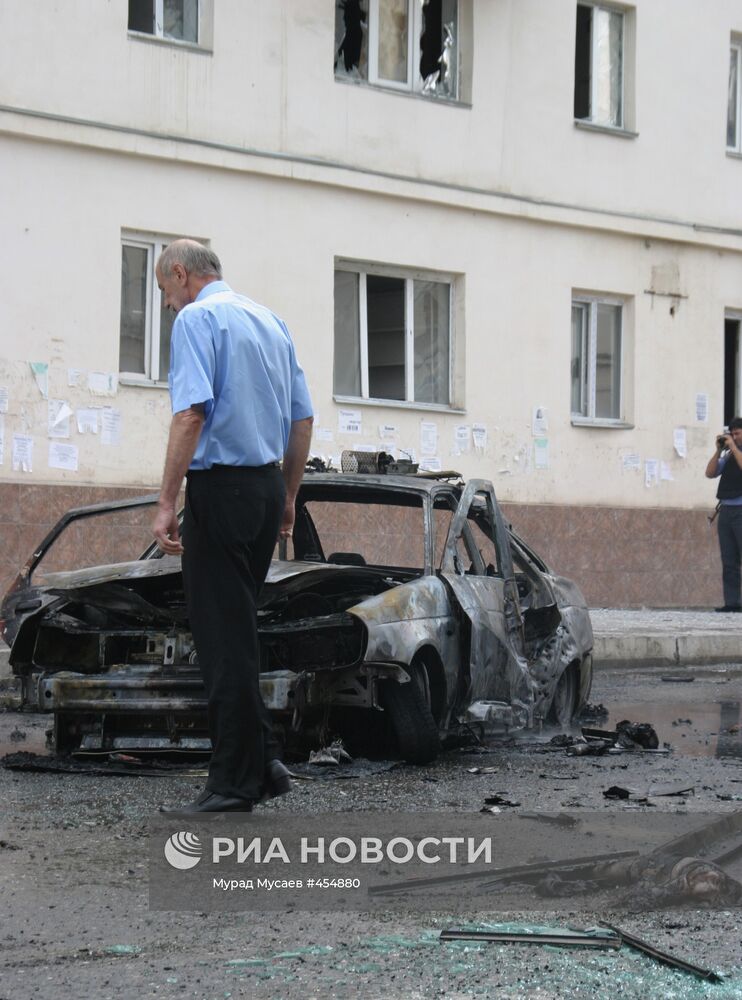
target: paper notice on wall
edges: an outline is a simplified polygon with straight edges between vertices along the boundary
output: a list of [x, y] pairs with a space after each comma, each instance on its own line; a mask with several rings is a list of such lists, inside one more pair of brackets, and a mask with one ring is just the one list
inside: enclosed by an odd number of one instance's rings
[[396, 440], [398, 433], [398, 429], [396, 425], [388, 424], [378, 424], [378, 435], [381, 440], [390, 441]]
[[695, 399], [695, 405], [696, 421], [704, 423], [708, 421], [708, 393], [697, 393]]
[[421, 455], [426, 456], [435, 456], [438, 449], [438, 428], [436, 423], [431, 421], [420, 421], [420, 447]]
[[101, 443], [104, 445], [119, 445], [121, 438], [122, 415], [120, 410], [112, 408], [103, 408], [101, 411]]
[[534, 468], [541, 470], [549, 469], [549, 443], [547, 438], [536, 438], [534, 441]]
[[675, 428], [673, 432], [673, 443], [674, 449], [678, 456], [682, 458], [687, 458], [687, 437], [686, 430], [683, 426], [679, 428]]
[[78, 448], [72, 445], [55, 442], [50, 442], [48, 461], [49, 468], [59, 469], [72, 472], [78, 472]]
[[333, 432], [329, 428], [317, 427], [314, 432], [315, 440], [319, 441], [330, 442], [334, 440]]
[[34, 440], [32, 436], [14, 434], [12, 440], [12, 468], [15, 473], [19, 471], [29, 473], [33, 471], [33, 450]]
[[87, 381], [89, 390], [93, 395], [108, 396], [112, 396], [116, 395], [118, 387], [118, 374], [93, 371], [95, 372], [88, 372]]
[[65, 439], [70, 437], [70, 418], [72, 415], [72, 411], [66, 401], [53, 399], [48, 401], [48, 436], [54, 438], [61, 438]]
[[485, 452], [487, 445], [487, 429], [485, 424], [475, 423], [472, 426], [472, 436], [474, 448], [479, 452]]
[[548, 421], [546, 408], [542, 406], [533, 407], [532, 418], [532, 435], [535, 437], [541, 437], [548, 432]]
[[660, 479], [663, 481], [673, 481], [674, 479], [670, 465], [666, 462], [661, 462], [660, 467]]
[[4, 415], [0, 412], [0, 465], [4, 465], [5, 437], [5, 420]]
[[468, 453], [471, 449], [472, 440], [471, 429], [470, 425], [457, 425], [454, 431], [454, 454], [457, 455]]
[[48, 398], [48, 363], [44, 362], [29, 362], [32, 373], [37, 386], [44, 400]]
[[431, 456], [433, 457], [426, 457], [419, 462], [419, 469], [423, 471], [436, 472], [440, 472], [442, 469], [441, 461], [439, 457]]
[[624, 472], [637, 472], [641, 470], [641, 456], [636, 453], [630, 453], [622, 455], [622, 468]]
[[9, 402], [9, 391], [7, 387], [0, 387], [0, 413], [4, 413], [8, 412]]
[[99, 410], [96, 408], [81, 408], [76, 410], [76, 418], [78, 433], [82, 434], [87, 433], [98, 434]]
[[657, 484], [659, 480], [659, 461], [655, 459], [645, 459], [645, 487], [650, 488]]
[[85, 370], [74, 368], [68, 368], [67, 379], [67, 383], [69, 387], [75, 387], [79, 386], [85, 374]]
[[373, 453], [377, 451], [376, 445], [365, 443], [355, 445], [353, 450], [361, 452], [369, 453]]
[[352, 410], [340, 409], [338, 412], [338, 431], [342, 434], [349, 434], [360, 435], [362, 432], [362, 415], [360, 410]]

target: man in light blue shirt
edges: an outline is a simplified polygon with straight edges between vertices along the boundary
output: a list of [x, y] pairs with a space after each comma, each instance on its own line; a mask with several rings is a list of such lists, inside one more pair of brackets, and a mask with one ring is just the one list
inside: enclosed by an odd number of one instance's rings
[[[289, 537], [293, 528], [295, 499], [308, 455], [313, 417], [309, 392], [286, 325], [268, 309], [234, 292], [222, 279], [220, 262], [212, 251], [193, 240], [178, 240], [165, 249], [156, 266], [156, 277], [167, 307], [178, 313], [172, 332], [169, 382], [173, 412], [163, 479], [153, 534], [163, 552], [182, 555], [183, 578], [190, 624], [208, 699], [209, 730], [213, 747], [206, 789], [200, 798], [177, 812], [249, 811], [257, 800], [289, 790], [288, 773], [280, 762], [269, 715], [260, 695], [256, 604], [278, 536]], [[175, 506], [184, 474], [187, 478], [182, 545]]]

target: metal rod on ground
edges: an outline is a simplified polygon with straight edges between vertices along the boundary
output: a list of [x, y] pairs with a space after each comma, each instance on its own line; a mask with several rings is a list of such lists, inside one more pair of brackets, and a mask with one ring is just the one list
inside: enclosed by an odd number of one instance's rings
[[465, 940], [478, 940], [492, 942], [552, 945], [572, 947], [583, 947], [605, 949], [619, 949], [621, 945], [621, 938], [617, 935], [612, 936], [571, 933], [544, 932], [527, 933], [448, 929], [441, 931], [440, 941]]
[[653, 958], [659, 962], [694, 975], [712, 983], [718, 983], [723, 982], [723, 977], [711, 970], [702, 968], [666, 952], [660, 950], [639, 938], [619, 928], [604, 921], [600, 921], [599, 925], [615, 933], [623, 943]]

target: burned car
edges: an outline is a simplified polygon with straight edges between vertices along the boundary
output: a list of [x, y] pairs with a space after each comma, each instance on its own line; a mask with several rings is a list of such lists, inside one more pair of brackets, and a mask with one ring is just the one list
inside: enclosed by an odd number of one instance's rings
[[[323, 744], [338, 735], [356, 752], [394, 754], [418, 764], [434, 759], [443, 740], [464, 728], [506, 731], [539, 729], [546, 721], [566, 725], [588, 698], [592, 674], [592, 629], [584, 599], [575, 584], [554, 574], [505, 523], [490, 482], [394, 475], [326, 473], [307, 473], [299, 491], [292, 544], [278, 549], [259, 603], [260, 684], [263, 697], [285, 738]], [[162, 555], [153, 544], [136, 560], [54, 572], [43, 569], [51, 549], [80, 522], [122, 512], [149, 521], [153, 496], [71, 510], [37, 548], [4, 600], [0, 616], [13, 670], [22, 680], [22, 704], [27, 709], [53, 713], [55, 749], [93, 752], [209, 749], [204, 693], [186, 613], [179, 557]]]

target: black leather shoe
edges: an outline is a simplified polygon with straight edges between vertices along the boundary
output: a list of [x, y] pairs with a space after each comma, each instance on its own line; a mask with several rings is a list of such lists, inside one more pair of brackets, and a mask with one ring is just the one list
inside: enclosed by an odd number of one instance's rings
[[281, 760], [273, 759], [266, 764], [264, 775], [263, 794], [260, 801], [273, 798], [286, 794], [291, 791], [292, 786], [290, 778], [290, 773]]
[[251, 812], [253, 807], [253, 800], [229, 797], [206, 791], [195, 801], [186, 805], [172, 809], [162, 809], [163, 813], [182, 814], [212, 813], [223, 812]]
[[715, 608], [714, 610], [719, 613], [742, 613], [742, 606], [738, 605], [725, 605], [720, 607]]

